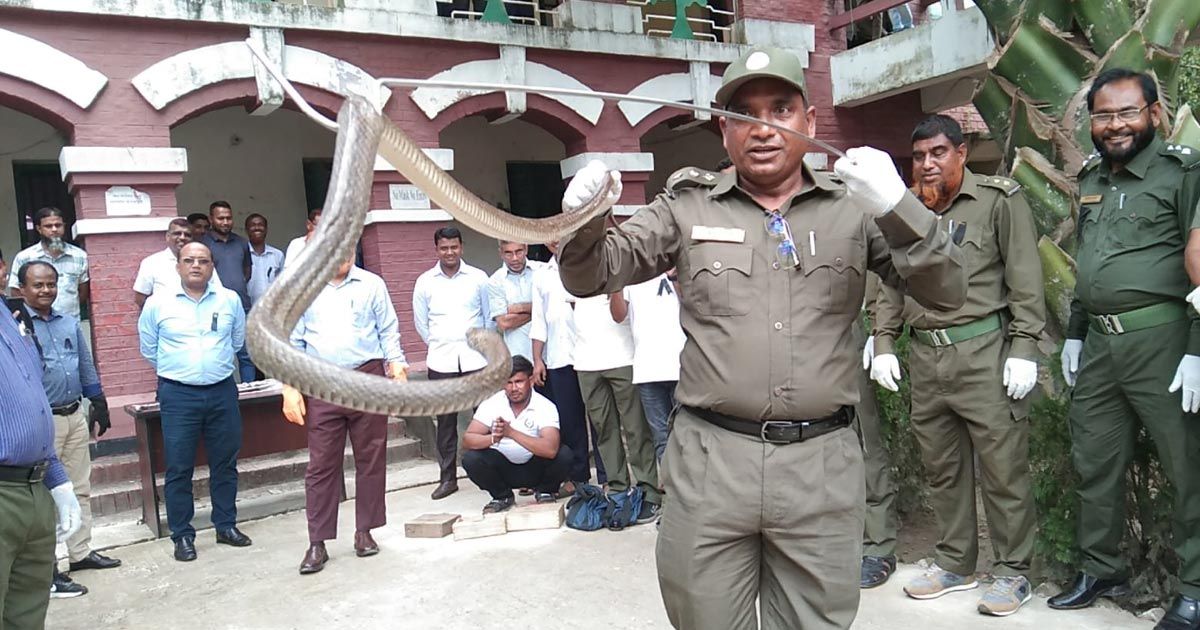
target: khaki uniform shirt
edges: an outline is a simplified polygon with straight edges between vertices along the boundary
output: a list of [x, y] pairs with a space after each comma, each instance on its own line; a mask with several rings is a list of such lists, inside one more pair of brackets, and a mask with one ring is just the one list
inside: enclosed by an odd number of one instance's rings
[[867, 269], [877, 272], [888, 285], [907, 288], [929, 307], [955, 309], [962, 305], [966, 284], [961, 252], [937, 226], [935, 216], [908, 193], [894, 210], [873, 220], [849, 200], [843, 185], [805, 166], [806, 187], [781, 206], [802, 259], [798, 269], [782, 265], [776, 251], [781, 240], [767, 232], [767, 212], [737, 185], [737, 176], [684, 169], [671, 177], [671, 183], [696, 172], [694, 186], [664, 193], [621, 225], [623, 232], [604, 229], [604, 219], [599, 217], [560, 243], [560, 272], [566, 289], [579, 297], [607, 293], [647, 280], [675, 265], [681, 287], [681, 323], [688, 339], [682, 352], [677, 398], [680, 403], [751, 420], [813, 419], [827, 416], [845, 405], [857, 405], [861, 348], [853, 344], [851, 328], [861, 310]]
[[1017, 184], [1008, 178], [978, 176], [966, 169], [960, 190], [939, 218], [939, 229], [950, 233], [963, 250], [968, 270], [967, 302], [960, 308], [952, 311], [929, 310], [890, 287], [882, 287], [873, 315], [876, 354], [893, 354], [896, 339], [902, 334], [904, 323], [922, 330], [941, 329], [965, 325], [998, 312], [1003, 313], [1010, 344], [1009, 357], [1036, 361], [1039, 355], [1037, 342], [1045, 327], [1046, 313], [1042, 271], [1032, 213]]
[[[1184, 266], [1184, 249], [1190, 228], [1200, 228], [1196, 211], [1200, 194], [1200, 150], [1168, 144], [1157, 138], [1120, 171], [1113, 174], [1107, 161], [1097, 156], [1086, 163], [1078, 178], [1081, 198], [1076, 261], [1078, 272], [1068, 331], [1068, 338], [1083, 339], [1087, 335], [1089, 323], [1086, 315], [1116, 314], [1167, 301], [1183, 302], [1183, 298], [1192, 287]], [[1200, 354], [1200, 319], [1189, 309], [1193, 320], [1187, 354]]]

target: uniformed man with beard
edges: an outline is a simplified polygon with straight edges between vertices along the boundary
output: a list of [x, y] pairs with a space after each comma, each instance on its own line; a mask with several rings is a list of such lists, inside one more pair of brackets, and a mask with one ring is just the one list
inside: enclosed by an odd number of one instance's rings
[[992, 571], [996, 578], [977, 604], [980, 613], [1002, 616], [1014, 613], [1033, 596], [1027, 575], [1032, 560], [1036, 517], [1028, 463], [1030, 425], [1026, 397], [1037, 381], [1038, 340], [1046, 322], [1041, 268], [1032, 214], [1017, 184], [1007, 178], [978, 176], [965, 168], [967, 149], [959, 123], [944, 115], [933, 115], [918, 123], [912, 135], [914, 191], [939, 217], [941, 227], [963, 248], [969, 272], [967, 299], [963, 307], [949, 312], [927, 309], [889, 287], [882, 287], [875, 311], [875, 350], [871, 376], [883, 386], [896, 392], [899, 367], [893, 348], [906, 323], [913, 333], [909, 358], [912, 381], [911, 419], [930, 485], [930, 500], [938, 517], [939, 539], [931, 568], [905, 586], [905, 592], [914, 599], [933, 599], [952, 592], [977, 588], [975, 573], [979, 546], [975, 492], [975, 460], [978, 455], [984, 506], [994, 550]]
[[1200, 629], [1200, 419], [1195, 414], [1200, 407], [1200, 322], [1181, 298], [1193, 285], [1185, 271], [1185, 247], [1200, 198], [1200, 151], [1165, 143], [1155, 135], [1163, 114], [1154, 78], [1128, 69], [1112, 69], [1098, 75], [1087, 95], [1093, 142], [1098, 152], [1084, 166], [1079, 176], [1080, 201], [1076, 292], [1062, 356], [1063, 374], [1074, 388], [1070, 417], [1073, 462], [1081, 477], [1078, 543], [1082, 553], [1082, 571], [1064, 592], [1048, 601], [1053, 609], [1090, 607], [1098, 597], [1128, 594], [1127, 568], [1120, 546], [1125, 527], [1125, 479], [1139, 427], [1144, 427], [1155, 443], [1163, 470], [1175, 489], [1173, 545], [1179, 556], [1179, 594], [1156, 630]]

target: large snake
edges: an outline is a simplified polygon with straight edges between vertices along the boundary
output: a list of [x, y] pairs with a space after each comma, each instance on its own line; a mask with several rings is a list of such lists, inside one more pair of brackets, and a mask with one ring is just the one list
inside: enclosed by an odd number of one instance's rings
[[[369, 206], [376, 154], [381, 156], [463, 225], [486, 235], [511, 242], [542, 243], [558, 240], [611, 209], [615, 182], [606, 177], [598, 191], [577, 210], [541, 219], [520, 218], [487, 204], [447, 174], [365, 97], [349, 94], [338, 114], [333, 169], [322, 216], [310, 243], [256, 304], [247, 319], [246, 342], [254, 362], [267, 374], [311, 396], [351, 409], [398, 416], [419, 416], [449, 413], [474, 406], [499, 390], [511, 374], [511, 357], [499, 333], [476, 328], [467, 332], [468, 345], [483, 354], [488, 363], [484, 370], [452, 380], [401, 382], [344, 368], [307, 354], [289, 345], [290, 332], [342, 263], [353, 255]], [[841, 150], [790, 128], [737, 113], [654, 98], [556, 88], [540, 88], [494, 84], [459, 84], [426, 80], [384, 79], [379, 84], [498, 88], [637, 101], [702, 112], [772, 127], [797, 136], [840, 156]], [[261, 65], [309, 117], [326, 127], [335, 126], [310, 107], [255, 42], [247, 42], [251, 52]]]

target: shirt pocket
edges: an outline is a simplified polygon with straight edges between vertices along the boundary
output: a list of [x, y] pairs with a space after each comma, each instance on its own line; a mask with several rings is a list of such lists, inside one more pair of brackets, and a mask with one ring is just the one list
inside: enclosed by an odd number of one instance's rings
[[694, 244], [688, 248], [688, 259], [691, 284], [684, 292], [697, 312], [703, 315], [720, 316], [745, 316], [752, 308], [751, 281], [753, 251], [750, 247], [738, 244], [702, 242]]
[[1132, 199], [1127, 198], [1123, 209], [1112, 208], [1113, 216], [1110, 222], [1107, 243], [1112, 250], [1120, 252], [1137, 250], [1167, 242], [1180, 240], [1178, 219], [1171, 200], [1146, 191]]
[[806, 252], [804, 263], [804, 285], [803, 298], [806, 304], [824, 312], [840, 313], [855, 312], [861, 309], [865, 287], [863, 278], [864, 254], [862, 242], [856, 239], [841, 238], [824, 240], [815, 244], [815, 248]]
[[989, 253], [984, 246], [986, 239], [991, 234], [985, 234], [984, 228], [977, 224], [967, 224], [964, 229], [964, 235], [960, 244], [968, 265], [967, 273], [973, 273], [977, 269], [984, 267], [988, 264]]

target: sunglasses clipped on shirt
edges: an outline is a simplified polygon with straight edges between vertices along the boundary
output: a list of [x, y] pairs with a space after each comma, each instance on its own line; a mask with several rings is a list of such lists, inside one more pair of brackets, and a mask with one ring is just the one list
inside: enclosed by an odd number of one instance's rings
[[789, 224], [778, 212], [769, 212], [766, 218], [766, 231], [773, 237], [781, 241], [776, 248], [776, 255], [779, 263], [785, 267], [794, 269], [800, 266], [800, 257], [792, 236]]

